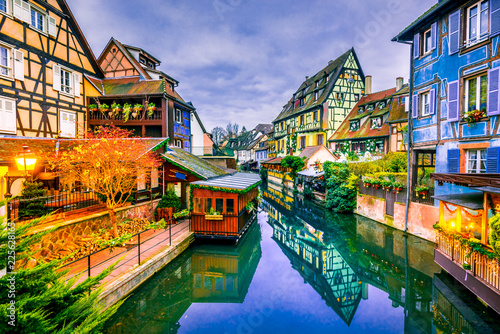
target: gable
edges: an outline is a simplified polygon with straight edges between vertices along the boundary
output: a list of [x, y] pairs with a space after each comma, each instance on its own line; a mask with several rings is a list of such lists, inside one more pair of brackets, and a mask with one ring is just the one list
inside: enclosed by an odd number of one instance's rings
[[136, 76], [140, 75], [139, 71], [138, 71], [121, 48], [112, 40], [105, 49], [103, 53], [99, 58], [99, 64], [104, 73], [107, 78], [117, 77]]

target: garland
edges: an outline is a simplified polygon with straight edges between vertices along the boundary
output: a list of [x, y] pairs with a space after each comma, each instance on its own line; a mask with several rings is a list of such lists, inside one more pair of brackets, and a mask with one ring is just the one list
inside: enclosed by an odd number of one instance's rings
[[242, 190], [225, 188], [209, 186], [196, 184], [190, 184], [190, 208], [193, 208], [193, 189], [205, 189], [213, 191], [237, 194], [244, 194], [254, 189], [260, 185], [262, 181], [259, 181], [253, 185]]
[[482, 217], [483, 213], [480, 213], [476, 215], [473, 215], [466, 210], [464, 208], [462, 211], [464, 212], [467, 217], [472, 219]]
[[451, 214], [455, 214], [457, 212], [458, 208], [458, 207], [454, 210], [449, 209], [449, 208], [446, 202], [441, 202], [445, 205], [444, 206], [449, 213]]

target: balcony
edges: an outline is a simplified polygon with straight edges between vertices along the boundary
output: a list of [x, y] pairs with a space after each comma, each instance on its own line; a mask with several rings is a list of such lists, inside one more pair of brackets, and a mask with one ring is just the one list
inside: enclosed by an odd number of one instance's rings
[[120, 112], [116, 115], [112, 115], [98, 111], [89, 112], [89, 123], [92, 125], [96, 124], [100, 124], [112, 122], [116, 124], [144, 124], [144, 122], [152, 123], [156, 124], [162, 122], [157, 122], [162, 120], [163, 116], [163, 109], [157, 108], [152, 114], [148, 114], [148, 110], [144, 110], [136, 114], [130, 113], [128, 121], [125, 122], [123, 112]]

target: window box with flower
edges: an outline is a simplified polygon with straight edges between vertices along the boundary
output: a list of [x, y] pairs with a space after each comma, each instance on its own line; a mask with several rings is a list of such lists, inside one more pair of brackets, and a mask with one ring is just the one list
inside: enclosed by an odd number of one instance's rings
[[422, 185], [417, 185], [415, 189], [416, 195], [417, 197], [422, 196], [422, 199], [425, 199], [428, 194], [429, 188], [428, 186]]
[[486, 115], [486, 110], [480, 110], [476, 109], [474, 110], [468, 111], [464, 113], [461, 121], [467, 123], [467, 127], [475, 126], [477, 122], [478, 122], [484, 119]]

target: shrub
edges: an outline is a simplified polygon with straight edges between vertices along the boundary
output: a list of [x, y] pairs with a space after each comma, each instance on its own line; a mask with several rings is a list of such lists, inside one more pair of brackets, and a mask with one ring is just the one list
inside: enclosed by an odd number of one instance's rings
[[42, 197], [46, 196], [46, 191], [43, 187], [43, 182], [37, 182], [23, 181], [23, 189], [21, 193], [21, 198], [31, 200], [28, 202], [21, 202], [19, 206], [19, 217], [39, 217], [45, 215], [48, 211], [46, 205], [46, 199]]
[[314, 198], [314, 194], [312, 189], [310, 187], [306, 187], [303, 192], [304, 197], [309, 199], [313, 199]]
[[490, 233], [489, 238], [489, 242], [491, 246], [497, 255], [500, 255], [500, 213], [497, 213], [496, 215], [491, 218], [490, 217], [489, 223]]
[[180, 199], [173, 190], [168, 190], [164, 196], [162, 198], [158, 204], [157, 208], [175, 208], [178, 210], [180, 209], [182, 204]]
[[353, 212], [356, 206], [356, 187], [349, 187], [349, 181], [353, 179], [349, 170], [349, 165], [345, 163], [339, 163], [325, 162], [324, 166], [325, 176], [327, 180], [326, 183], [327, 194], [326, 201], [326, 207], [331, 210], [337, 213], [349, 213]]
[[268, 169], [263, 167], [259, 170], [259, 174], [263, 182], [266, 182], [268, 178]]

